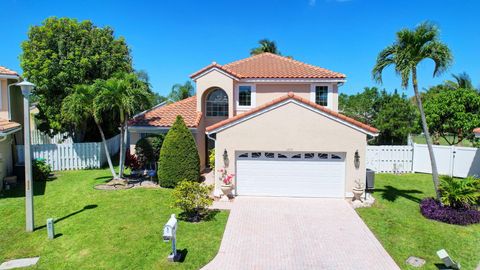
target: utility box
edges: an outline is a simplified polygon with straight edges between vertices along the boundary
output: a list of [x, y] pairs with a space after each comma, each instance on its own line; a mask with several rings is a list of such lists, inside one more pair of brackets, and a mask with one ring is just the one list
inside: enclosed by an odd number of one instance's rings
[[375, 171], [374, 171], [370, 169], [366, 169], [366, 190], [372, 190], [374, 189], [374, 185]]
[[50, 239], [54, 239], [55, 235], [54, 228], [54, 219], [52, 218], [48, 218], [46, 223], [47, 227], [48, 238]]

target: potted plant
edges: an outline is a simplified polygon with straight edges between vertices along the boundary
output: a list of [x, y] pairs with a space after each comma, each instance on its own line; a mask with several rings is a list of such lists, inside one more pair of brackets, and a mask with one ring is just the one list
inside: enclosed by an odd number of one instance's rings
[[233, 188], [233, 180], [234, 174], [229, 174], [225, 168], [224, 168], [217, 171], [221, 173], [220, 179], [221, 183], [221, 190], [223, 194], [227, 197], [229, 196]]
[[359, 179], [355, 181], [355, 186], [353, 188], [353, 192], [354, 198], [353, 196], [353, 201], [357, 200], [362, 201], [361, 196], [362, 196], [364, 192], [365, 184], [360, 181], [360, 179]]

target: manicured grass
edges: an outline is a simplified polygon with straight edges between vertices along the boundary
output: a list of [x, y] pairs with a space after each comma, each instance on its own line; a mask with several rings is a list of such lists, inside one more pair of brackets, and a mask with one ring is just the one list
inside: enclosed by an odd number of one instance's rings
[[426, 259], [426, 265], [420, 269], [438, 269], [436, 265], [443, 262], [436, 256], [436, 251], [445, 248], [452, 257], [461, 263], [463, 269], [475, 269], [480, 262], [480, 224], [465, 226], [452, 225], [426, 219], [420, 214], [419, 203], [422, 198], [434, 196], [433, 185], [431, 175], [421, 174], [407, 174], [403, 175], [379, 174], [376, 178], [374, 196], [376, 200], [375, 205], [371, 208], [358, 209], [358, 213], [377, 237], [388, 252], [402, 269], [418, 269], [407, 265], [404, 261], [410, 256], [416, 256]]
[[[229, 213], [221, 210], [209, 220], [198, 223], [179, 222], [177, 248], [186, 254], [184, 262], [168, 263], [166, 257], [170, 252], [171, 244], [162, 241], [163, 226], [173, 212], [178, 214], [180, 210], [171, 208], [171, 189], [136, 189], [112, 191], [102, 191], [93, 189], [94, 185], [106, 181], [109, 177], [108, 170], [58, 171], [58, 178], [45, 184], [35, 183], [34, 209], [37, 229], [32, 233], [25, 233], [24, 205], [23, 190], [19, 189], [9, 192], [0, 197], [0, 261], [16, 258], [40, 256], [40, 261], [34, 269], [198, 269], [213, 259], [219, 248]], [[48, 217], [56, 217], [55, 229], [58, 236], [53, 240], [47, 240], [47, 232], [44, 226]]]
[[[414, 143], [421, 144], [426, 144], [426, 141], [424, 135], [416, 135], [412, 138], [414, 142]], [[458, 146], [469, 147], [473, 147], [473, 142], [467, 139], [463, 139]], [[439, 140], [439, 144], [442, 145], [449, 145], [446, 140], [442, 137], [440, 137]], [[450, 140], [448, 141], [452, 141], [452, 136], [447, 136], [447, 138]]]

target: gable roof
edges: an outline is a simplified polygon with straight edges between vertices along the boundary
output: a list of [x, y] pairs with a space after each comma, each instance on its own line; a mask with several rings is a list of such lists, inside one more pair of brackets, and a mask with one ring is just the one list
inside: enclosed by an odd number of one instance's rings
[[322, 106], [296, 95], [292, 92], [289, 92], [288, 94], [273, 100], [267, 103], [255, 108], [251, 110], [227, 119], [207, 127], [206, 129], [207, 133], [215, 133], [221, 130], [221, 129], [240, 122], [249, 116], [262, 112], [273, 106], [289, 100], [298, 102], [302, 104], [306, 105], [317, 110], [321, 113], [335, 120], [343, 123], [357, 129], [362, 132], [373, 136], [377, 135], [379, 131], [375, 128], [356, 120]]
[[187, 127], [192, 128], [196, 128], [201, 120], [202, 114], [197, 111], [196, 100], [196, 96], [193, 96], [186, 99], [173, 103], [163, 106], [158, 106], [151, 109], [143, 113], [138, 115], [129, 121], [129, 125], [135, 127], [171, 127], [176, 119], [177, 115], [181, 115], [186, 123]]
[[0, 75], [6, 75], [19, 76], [18, 73], [7, 68], [2, 66], [0, 66]]
[[286, 57], [270, 53], [263, 53], [233, 62], [222, 66], [214, 62], [210, 65], [196, 72], [190, 76], [194, 80], [201, 75], [210, 70], [216, 68], [236, 78], [243, 79], [261, 79], [270, 78], [279, 79], [283, 78], [292, 79], [345, 79], [347, 75], [308, 64]]

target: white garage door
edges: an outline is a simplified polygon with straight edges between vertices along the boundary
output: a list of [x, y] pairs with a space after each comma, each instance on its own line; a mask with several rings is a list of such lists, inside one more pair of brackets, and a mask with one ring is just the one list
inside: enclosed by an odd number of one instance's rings
[[345, 153], [323, 153], [313, 152], [309, 153], [277, 152], [238, 152], [236, 164], [237, 195], [268, 196], [316, 197], [344, 197], [345, 173]]

